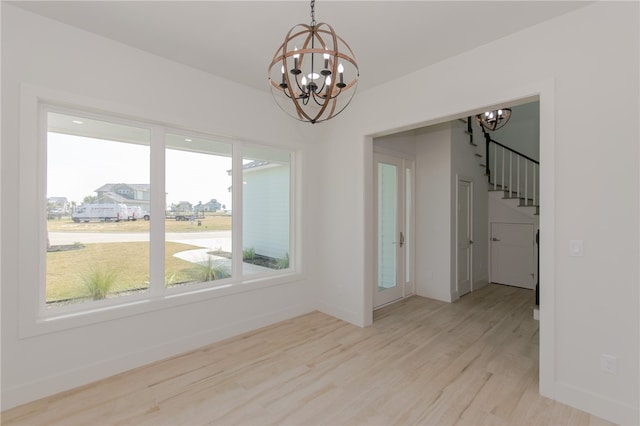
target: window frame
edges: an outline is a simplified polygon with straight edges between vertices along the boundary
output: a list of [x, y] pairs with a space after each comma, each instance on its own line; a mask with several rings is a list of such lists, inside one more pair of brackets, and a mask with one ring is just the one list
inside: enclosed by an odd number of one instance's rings
[[[127, 109], [109, 104], [107, 108], [94, 100], [83, 99], [79, 102], [76, 96], [46, 90], [22, 84], [21, 88], [19, 212], [21, 212], [18, 227], [19, 239], [18, 252], [20, 276], [19, 299], [20, 311], [19, 336], [23, 338], [92, 324], [191, 303], [200, 303], [209, 299], [263, 289], [301, 280], [297, 241], [300, 237], [296, 211], [298, 187], [297, 153], [294, 148], [274, 146], [263, 143], [190, 130], [130, 114]], [[51, 309], [46, 305], [46, 240], [47, 236], [46, 207], [47, 167], [47, 112], [75, 115], [150, 130], [150, 174], [151, 192], [149, 242], [150, 257], [149, 266], [150, 283], [148, 291], [99, 301], [89, 301]], [[167, 288], [164, 284], [164, 261], [165, 225], [163, 220], [152, 219], [165, 216], [165, 174], [166, 132], [228, 143], [232, 146], [232, 254], [232, 277], [221, 280]], [[288, 153], [290, 178], [289, 233], [290, 260], [289, 268], [242, 276], [242, 149], [245, 144]]]

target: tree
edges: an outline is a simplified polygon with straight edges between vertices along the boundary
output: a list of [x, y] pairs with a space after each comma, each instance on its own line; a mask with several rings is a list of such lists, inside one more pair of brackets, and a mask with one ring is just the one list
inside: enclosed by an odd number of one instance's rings
[[96, 203], [97, 199], [97, 196], [91, 195], [87, 195], [89, 196], [85, 196], [83, 200], [83, 203], [87, 204], [91, 204]]

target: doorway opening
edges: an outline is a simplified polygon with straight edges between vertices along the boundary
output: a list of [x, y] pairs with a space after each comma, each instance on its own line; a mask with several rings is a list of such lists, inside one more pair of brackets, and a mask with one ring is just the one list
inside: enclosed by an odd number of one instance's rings
[[[453, 302], [468, 293], [481, 288], [492, 282], [523, 287], [532, 289], [537, 279], [537, 259], [521, 257], [535, 255], [535, 234], [539, 226], [539, 170], [520, 158], [539, 158], [540, 122], [540, 101], [530, 101], [513, 106], [512, 122], [503, 127], [498, 135], [487, 137], [471, 115], [442, 123], [373, 138], [373, 172], [375, 264], [372, 309], [414, 294], [448, 302]], [[508, 241], [498, 242], [495, 233], [515, 226], [498, 227], [500, 223], [527, 225], [528, 242], [518, 242], [517, 251], [505, 249]], [[411, 194], [411, 207], [403, 206], [399, 199], [406, 196], [398, 175], [403, 161], [411, 161], [414, 165], [415, 193]], [[406, 265], [400, 239], [410, 239], [416, 261], [401, 271], [400, 265]], [[405, 230], [401, 208], [408, 208], [415, 219], [415, 226]], [[381, 185], [389, 185], [395, 189], [391, 195], [385, 195]], [[515, 268], [526, 280], [511, 280]], [[381, 181], [386, 169], [393, 177], [393, 181]], [[382, 218], [390, 218], [390, 206], [394, 206], [392, 221], [384, 225]], [[406, 291], [403, 273], [411, 278], [407, 280], [410, 291]], [[506, 203], [515, 203], [515, 207], [501, 206], [504, 198]], [[501, 148], [492, 138], [501, 137]], [[401, 163], [391, 164], [392, 157]], [[512, 271], [503, 268], [508, 262]], [[515, 186], [523, 182], [522, 190]], [[381, 294], [391, 296], [381, 300]], [[524, 149], [526, 154], [517, 154]]]

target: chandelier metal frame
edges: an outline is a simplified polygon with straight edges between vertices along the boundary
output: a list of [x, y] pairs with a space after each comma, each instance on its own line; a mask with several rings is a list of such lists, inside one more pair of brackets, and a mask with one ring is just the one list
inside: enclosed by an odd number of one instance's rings
[[298, 24], [289, 30], [284, 41], [277, 50], [269, 66], [268, 76], [271, 92], [279, 106], [287, 113], [298, 120], [313, 123], [325, 121], [339, 114], [348, 106], [355, 93], [359, 76], [359, 71], [355, 56], [349, 45], [336, 34], [332, 26], [326, 23], [315, 23], [315, 0], [311, 0], [311, 25]]
[[484, 129], [490, 131], [494, 131], [504, 126], [509, 120], [512, 112], [510, 108], [495, 109], [497, 110], [488, 111], [476, 115], [476, 120], [479, 125]]

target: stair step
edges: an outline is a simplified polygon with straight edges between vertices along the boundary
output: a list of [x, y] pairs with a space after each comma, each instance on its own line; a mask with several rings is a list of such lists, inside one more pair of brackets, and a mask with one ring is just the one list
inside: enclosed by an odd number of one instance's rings
[[[495, 189], [494, 186], [494, 184], [490, 183], [489, 186], [489, 190], [490, 192], [495, 191], [501, 191], [505, 193], [505, 197], [507, 193], [508, 195], [508, 187], [503, 187], [500, 185], [499, 184], [495, 185]], [[504, 196], [503, 198], [505, 198]]]
[[[517, 192], [510, 192], [508, 188], [500, 185], [495, 185], [495, 189], [493, 183], [489, 183], [488, 191], [497, 195], [498, 197], [492, 196], [495, 198], [499, 198], [506, 201], [512, 200], [517, 201], [508, 203], [512, 208], [519, 209], [527, 209], [526, 214], [534, 216], [539, 216], [540, 213], [539, 200], [537, 200], [535, 205], [532, 198], [517, 197]], [[524, 213], [526, 210], [519, 210]]]
[[482, 158], [483, 156], [482, 154], [476, 153], [474, 155], [479, 158]]
[[459, 118], [458, 120], [466, 124], [467, 122], [467, 120], [463, 118]]
[[[515, 196], [511, 196], [505, 195], [502, 199], [509, 200], [519, 200], [517, 207], [534, 207], [539, 208], [539, 204], [534, 204], [532, 199], [526, 200], [523, 198]], [[508, 195], [508, 191], [504, 191], [506, 195], [507, 193]]]
[[475, 147], [479, 147], [477, 146], [479, 145], [473, 142], [470, 142], [470, 146], [471, 145]]
[[471, 135], [474, 133], [467, 130], [465, 130], [464, 133], [466, 133], [467, 135]]
[[480, 167], [485, 168], [486, 168], [486, 164], [479, 164]]

